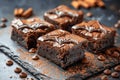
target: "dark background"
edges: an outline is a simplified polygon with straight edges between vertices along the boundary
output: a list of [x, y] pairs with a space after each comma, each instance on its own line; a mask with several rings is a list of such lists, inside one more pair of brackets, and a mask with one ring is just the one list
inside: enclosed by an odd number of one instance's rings
[[[69, 7], [73, 8], [70, 4], [70, 2], [73, 0], [0, 0], [0, 18], [3, 17], [7, 17], [8, 19], [12, 19], [13, 17], [13, 12], [14, 8], [19, 8], [21, 7], [26, 9], [30, 7], [32, 7], [34, 11], [34, 13], [36, 16], [40, 16], [42, 18], [43, 15], [45, 11], [49, 10], [50, 9], [54, 8], [59, 5], [62, 4], [68, 5]], [[106, 25], [111, 26], [115, 25], [113, 24], [116, 23], [119, 18], [120, 20], [120, 0], [104, 0], [106, 7], [107, 8], [103, 9], [96, 7], [98, 8], [85, 9], [83, 8], [78, 10], [82, 10], [86, 13], [87, 12], [93, 12], [93, 14], [94, 16], [90, 18], [85, 18], [86, 20], [95, 19], [96, 19], [105, 24]]]

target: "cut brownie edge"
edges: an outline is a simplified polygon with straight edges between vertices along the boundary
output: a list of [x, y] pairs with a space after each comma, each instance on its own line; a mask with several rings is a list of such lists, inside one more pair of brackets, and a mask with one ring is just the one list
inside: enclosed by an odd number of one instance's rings
[[112, 28], [110, 28], [100, 24], [99, 22], [95, 20], [92, 20], [88, 22], [84, 22], [74, 25], [72, 28], [72, 33], [80, 36], [87, 39], [89, 42], [89, 47], [88, 51], [95, 53], [97, 53], [101, 52], [110, 47], [114, 45], [115, 33], [117, 32]]
[[76, 62], [80, 61], [84, 56], [85, 49], [83, 48], [86, 46], [87, 42], [87, 40], [76, 35], [70, 33], [66, 31], [59, 29], [54, 31], [53, 31], [45, 35], [38, 38], [38, 42], [37, 43], [38, 49], [37, 53], [41, 56], [42, 56], [50, 60], [56, 64], [62, 67], [63, 68], [65, 68], [75, 63]]
[[15, 41], [22, 46], [29, 50], [29, 49], [34, 48], [36, 48], [37, 42], [37, 38], [40, 36], [44, 35], [49, 32], [55, 29], [54, 25], [51, 24], [45, 21], [41, 20], [37, 17], [33, 17], [35, 18], [25, 19], [15, 19], [13, 20], [11, 25], [13, 29], [12, 30], [11, 39]]
[[57, 7], [44, 13], [44, 20], [46, 20], [46, 21], [51, 23], [51, 24], [55, 25], [57, 29], [62, 29], [70, 31], [71, 30], [71, 26], [72, 26], [77, 23], [80, 23], [83, 19], [83, 13], [84, 12], [80, 11], [73, 10], [68, 7], [64, 5], [61, 5]]

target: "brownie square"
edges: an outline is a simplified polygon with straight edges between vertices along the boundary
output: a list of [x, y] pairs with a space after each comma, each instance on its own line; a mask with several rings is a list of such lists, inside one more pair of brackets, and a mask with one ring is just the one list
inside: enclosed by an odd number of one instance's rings
[[56, 8], [48, 11], [44, 13], [44, 18], [46, 21], [51, 23], [55, 25], [57, 29], [58, 28], [67, 30], [71, 29], [70, 25], [71, 26], [82, 21], [83, 19], [83, 13], [84, 12], [80, 11], [73, 10], [68, 7], [64, 5], [61, 5]]
[[19, 43], [19, 44], [27, 49], [36, 48], [37, 39], [38, 37], [43, 35], [55, 29], [54, 25], [51, 24], [45, 21], [41, 20], [37, 17], [33, 17], [35, 18], [25, 19], [15, 19], [13, 20], [11, 25], [13, 29], [12, 30], [11, 39]]
[[37, 43], [38, 49], [37, 53], [41, 56], [46, 58], [50, 60], [56, 64], [62, 67], [63, 68], [65, 68], [72, 64], [74, 64], [76, 62], [81, 60], [84, 56], [84, 48], [87, 44], [87, 40], [83, 38], [76, 35], [70, 33], [61, 29], [59, 29], [54, 31], [53, 31], [45, 35], [38, 38], [38, 42]]
[[89, 51], [96, 53], [99, 52], [103, 51], [107, 48], [113, 46], [114, 44], [115, 33], [116, 33], [114, 29], [106, 26], [104, 25], [103, 25], [97, 21], [96, 20], [92, 20], [88, 22], [84, 22], [74, 25], [72, 28], [72, 33], [80, 36], [89, 40], [90, 44], [89, 45]]

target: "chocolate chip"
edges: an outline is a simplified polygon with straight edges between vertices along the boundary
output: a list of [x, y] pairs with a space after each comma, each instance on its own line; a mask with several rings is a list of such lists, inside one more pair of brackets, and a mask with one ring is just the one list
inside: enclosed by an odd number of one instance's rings
[[26, 78], [27, 77], [27, 73], [23, 72], [21, 72], [19, 76], [21, 78]]
[[1, 18], [2, 23], [3, 22], [7, 22], [7, 19], [5, 18]]
[[119, 28], [119, 24], [117, 22], [114, 26], [115, 28]]
[[114, 72], [110, 75], [114, 78], [118, 78], [119, 77], [119, 73], [118, 72]]
[[13, 61], [12, 60], [8, 60], [6, 63], [6, 65], [11, 66], [13, 65]]
[[111, 74], [111, 70], [107, 69], [105, 71], [104, 69], [104, 74], [109, 75]]
[[104, 52], [108, 55], [111, 55], [111, 51], [109, 49]]
[[33, 78], [29, 78], [29, 80], [35, 80]]
[[114, 57], [118, 58], [120, 56], [119, 52], [115, 51], [114, 51], [112, 55]]
[[105, 60], [105, 57], [103, 55], [99, 55], [98, 58], [98, 60], [103, 61]]
[[88, 17], [92, 17], [93, 14], [91, 12], [87, 12], [89, 13], [86, 13], [87, 18]]
[[6, 24], [4, 23], [0, 23], [0, 27], [2, 28], [6, 27]]
[[36, 52], [36, 48], [32, 48], [30, 49], [29, 50], [30, 53], [35, 53]]
[[120, 72], [120, 65], [119, 65], [115, 67], [114, 70]]
[[16, 73], [21, 73], [22, 71], [22, 69], [17, 67], [16, 68], [14, 71]]
[[105, 75], [104, 74], [101, 78], [101, 80], [108, 80], [108, 77]]
[[35, 55], [31, 58], [34, 60], [38, 60], [40, 58], [36, 55]]
[[119, 19], [117, 23], [120, 24], [120, 20]]
[[14, 77], [10, 75], [9, 78], [10, 78]]

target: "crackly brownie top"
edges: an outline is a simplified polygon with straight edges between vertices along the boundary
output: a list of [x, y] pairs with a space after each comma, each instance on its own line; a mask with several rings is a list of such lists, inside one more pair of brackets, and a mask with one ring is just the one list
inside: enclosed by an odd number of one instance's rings
[[80, 31], [80, 35], [81, 34], [88, 38], [89, 39], [94, 39], [95, 40], [100, 39], [106, 36], [107, 36], [107, 34], [114, 32], [116, 31], [112, 28], [108, 27], [107, 27], [103, 25], [96, 20], [92, 20], [88, 22], [83, 22], [79, 24], [73, 26], [72, 28], [73, 30], [77, 30]]
[[71, 53], [73, 51], [74, 53], [76, 49], [84, 48], [83, 47], [84, 44], [82, 44], [87, 42], [87, 40], [83, 38], [76, 35], [70, 33], [66, 31], [59, 29], [54, 31], [53, 31], [45, 35], [38, 38], [38, 41], [44, 42], [53, 48], [53, 47], [58, 48], [60, 49], [57, 49], [60, 54], [59, 53], [57, 57], [61, 59], [63, 59], [66, 54], [67, 56], [69, 49]]
[[54, 28], [55, 27], [51, 24], [45, 21], [41, 20], [37, 17], [33, 17], [35, 18], [25, 19], [15, 19], [13, 20], [11, 25], [13, 26], [11, 27], [17, 28], [15, 29], [21, 30], [25, 33], [30, 32], [28, 31], [33, 31], [40, 30], [44, 32], [53, 30]]
[[65, 18], [74, 19], [84, 14], [82, 13], [84, 12], [80, 11], [73, 10], [68, 7], [64, 5], [61, 5], [56, 8], [51, 10], [50, 10], [43, 15], [46, 16], [47, 16], [51, 19], [63, 18], [64, 17]]
[[54, 31], [53, 31], [43, 36], [38, 38], [39, 41], [43, 41], [46, 42], [44, 41], [49, 42], [53, 42], [53, 46], [60, 47], [66, 44], [75, 44], [73, 45], [79, 44], [87, 40], [83, 38], [76, 35], [70, 33], [66, 31], [59, 29]]

